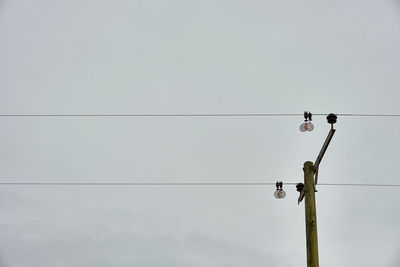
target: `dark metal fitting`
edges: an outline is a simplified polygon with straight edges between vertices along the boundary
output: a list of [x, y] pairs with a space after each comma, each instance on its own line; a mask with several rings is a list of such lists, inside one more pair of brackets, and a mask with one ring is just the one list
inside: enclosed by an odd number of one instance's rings
[[277, 190], [282, 190], [283, 182], [276, 182], [276, 186]]
[[327, 122], [330, 124], [335, 124], [337, 121], [337, 116], [335, 114], [331, 113], [325, 118], [327, 118]]
[[304, 191], [303, 190], [304, 188], [304, 184], [302, 183], [298, 183], [296, 186], [298, 192]]
[[305, 122], [312, 121], [312, 113], [307, 111], [305, 111], [304, 114]]

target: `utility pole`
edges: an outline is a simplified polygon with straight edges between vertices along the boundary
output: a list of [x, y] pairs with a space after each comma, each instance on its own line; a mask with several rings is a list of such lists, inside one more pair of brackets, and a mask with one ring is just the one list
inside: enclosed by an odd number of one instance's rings
[[305, 204], [305, 210], [306, 232], [306, 237], [307, 259], [307, 267], [319, 267], [318, 250], [317, 226], [316, 209], [315, 195], [314, 178], [314, 167], [312, 162], [308, 161], [304, 163], [304, 182]]
[[[319, 267], [318, 247], [317, 224], [316, 210], [315, 189], [318, 179], [319, 166], [322, 159], [336, 130], [333, 127], [337, 120], [337, 116], [332, 113], [327, 116], [327, 120], [331, 127], [327, 137], [315, 162], [315, 165], [310, 161], [305, 162], [303, 167], [304, 175], [304, 184], [297, 184], [297, 189], [300, 193], [298, 203], [302, 202], [303, 196], [305, 199], [305, 213], [306, 235], [307, 266], [308, 267]], [[311, 121], [311, 115], [309, 115], [310, 119]]]

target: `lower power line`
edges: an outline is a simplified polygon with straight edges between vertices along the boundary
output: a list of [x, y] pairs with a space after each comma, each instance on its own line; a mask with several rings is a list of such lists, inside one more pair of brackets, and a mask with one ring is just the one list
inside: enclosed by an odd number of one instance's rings
[[[123, 182], [0, 182], [0, 186], [269, 186], [276, 185], [276, 183], [266, 182], [195, 182], [191, 183], [185, 182]], [[318, 186], [340, 186], [363, 187], [400, 187], [400, 184], [378, 184], [356, 183], [319, 183]], [[295, 185], [298, 183], [283, 183], [283, 185]]]

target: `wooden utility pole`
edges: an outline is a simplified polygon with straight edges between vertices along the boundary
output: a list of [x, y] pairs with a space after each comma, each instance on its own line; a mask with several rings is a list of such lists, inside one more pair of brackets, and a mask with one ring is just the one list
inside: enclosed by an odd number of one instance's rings
[[304, 163], [304, 182], [305, 204], [305, 210], [306, 232], [306, 237], [307, 259], [307, 267], [319, 267], [318, 250], [317, 225], [316, 208], [315, 197], [314, 174], [314, 167], [312, 162], [308, 161]]
[[317, 183], [318, 179], [318, 172], [320, 163], [323, 157], [336, 130], [332, 127], [337, 121], [337, 116], [332, 113], [327, 116], [327, 122], [332, 126], [319, 154], [316, 160], [314, 166], [313, 162], [308, 161], [304, 163], [304, 185], [300, 183], [296, 185], [297, 190], [300, 194], [298, 201], [299, 204], [302, 200], [304, 196], [305, 200], [305, 213], [306, 235], [307, 266], [308, 267], [319, 267], [318, 248], [317, 225], [316, 209], [315, 192], [316, 192], [315, 187]]

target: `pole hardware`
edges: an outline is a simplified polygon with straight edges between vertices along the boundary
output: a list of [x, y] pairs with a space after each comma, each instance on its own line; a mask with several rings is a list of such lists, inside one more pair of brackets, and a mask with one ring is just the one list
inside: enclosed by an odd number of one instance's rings
[[312, 119], [312, 113], [307, 111], [305, 111], [304, 114], [304, 119], [305, 117], [304, 123], [300, 125], [300, 131], [304, 132], [307, 131], [312, 131], [314, 129], [314, 125], [311, 123]]
[[305, 111], [304, 114], [305, 122], [310, 121], [312, 121], [312, 113], [310, 112]]
[[300, 203], [304, 198], [305, 194], [304, 189], [304, 184], [302, 183], [298, 183], [296, 186], [297, 191], [300, 193], [298, 200], [298, 204], [300, 204]]
[[337, 117], [335, 114], [331, 113], [326, 117], [328, 123], [331, 124], [331, 128], [324, 143], [318, 156], [315, 162], [314, 167], [315, 176], [314, 185], [316, 185], [318, 181], [318, 177], [319, 167], [321, 161], [331, 141], [336, 130], [333, 127], [333, 123], [334, 125], [337, 121]]
[[327, 120], [329, 124], [335, 124], [337, 121], [337, 116], [335, 114], [331, 113], [327, 116]]
[[283, 188], [283, 183], [281, 180], [280, 182], [276, 182], [276, 190], [274, 194], [275, 198], [280, 199], [280, 198], [284, 198], [286, 195], [285, 191], [283, 191], [282, 186]]

